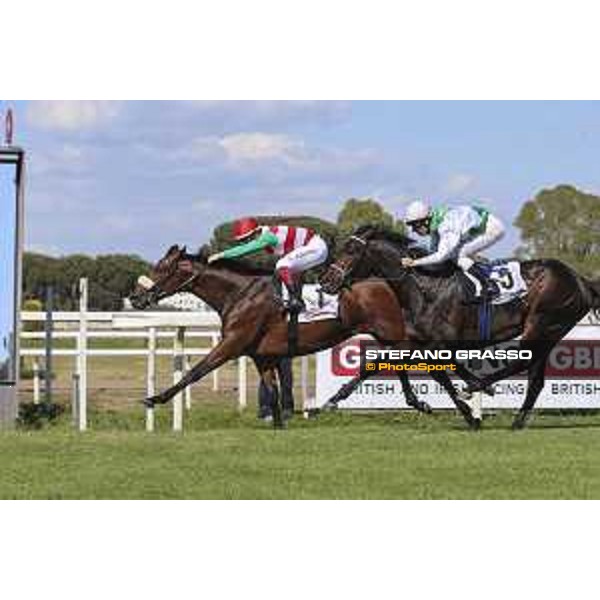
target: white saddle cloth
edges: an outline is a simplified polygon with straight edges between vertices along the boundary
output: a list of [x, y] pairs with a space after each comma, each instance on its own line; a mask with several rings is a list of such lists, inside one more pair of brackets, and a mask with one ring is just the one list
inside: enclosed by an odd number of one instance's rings
[[494, 305], [499, 305], [507, 303], [523, 295], [527, 292], [527, 287], [521, 273], [520, 263], [516, 261], [512, 261], [494, 265], [488, 277], [495, 282], [500, 291], [500, 295], [492, 301]]
[[[305, 305], [305, 309], [299, 314], [298, 323], [308, 323], [318, 321], [329, 320], [338, 318], [338, 312], [339, 308], [338, 295], [332, 295], [323, 293], [319, 285], [311, 284], [303, 285], [302, 296]], [[287, 289], [283, 286], [282, 293], [284, 301], [287, 301], [288, 297]]]

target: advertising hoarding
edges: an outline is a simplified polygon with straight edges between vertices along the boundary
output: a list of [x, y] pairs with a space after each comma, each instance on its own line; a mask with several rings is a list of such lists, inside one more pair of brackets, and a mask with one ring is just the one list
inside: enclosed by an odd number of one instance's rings
[[[554, 349], [550, 356], [546, 373], [547, 377], [545, 385], [536, 405], [537, 408], [576, 409], [600, 409], [600, 326], [588, 325], [579, 325]], [[360, 371], [360, 335], [331, 349], [319, 353], [317, 357], [316, 390], [316, 405], [321, 406]], [[367, 380], [347, 399], [338, 406], [343, 409], [407, 409], [399, 380], [395, 378]], [[519, 409], [523, 401], [527, 386], [527, 378], [521, 377], [495, 383], [495, 396], [483, 396], [483, 409]], [[446, 409], [454, 408], [454, 404], [439, 384], [424, 373], [415, 373], [410, 375], [412, 385], [418, 396], [430, 403], [433, 408]], [[463, 385], [459, 380], [455, 380], [456, 384]]]

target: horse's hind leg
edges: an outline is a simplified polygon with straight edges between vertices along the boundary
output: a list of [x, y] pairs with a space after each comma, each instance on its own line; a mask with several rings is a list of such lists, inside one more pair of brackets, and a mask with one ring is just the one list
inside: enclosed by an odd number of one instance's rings
[[481, 426], [481, 419], [474, 416], [471, 406], [462, 398], [452, 382], [452, 381], [445, 371], [432, 371], [431, 374], [432, 378], [440, 384], [448, 394], [454, 403], [457, 409], [463, 417], [471, 429], [478, 430]]
[[320, 409], [312, 409], [308, 412], [313, 415], [317, 414], [322, 411], [331, 410], [335, 410], [338, 408], [338, 404], [349, 397], [359, 386], [362, 382], [374, 375], [374, 372], [364, 372], [357, 375], [350, 381], [342, 385], [338, 391], [330, 398], [327, 401]]
[[528, 370], [528, 385], [525, 399], [522, 406], [516, 416], [512, 424], [513, 430], [519, 430], [525, 428], [526, 425], [536, 401], [544, 386], [545, 380], [545, 369], [550, 350], [533, 361]]
[[421, 401], [417, 396], [411, 387], [409, 377], [405, 371], [398, 371], [398, 378], [401, 384], [406, 404], [410, 407], [420, 412], [427, 414], [431, 414], [433, 411], [431, 406], [425, 401]]

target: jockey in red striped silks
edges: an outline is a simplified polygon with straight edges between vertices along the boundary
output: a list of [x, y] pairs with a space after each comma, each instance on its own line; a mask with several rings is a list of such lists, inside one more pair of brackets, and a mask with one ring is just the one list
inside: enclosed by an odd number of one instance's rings
[[262, 226], [253, 218], [244, 218], [235, 222], [233, 226], [233, 239], [241, 244], [209, 257], [209, 264], [217, 260], [237, 258], [263, 251], [274, 255], [279, 258], [276, 264], [276, 273], [279, 279], [286, 287], [289, 293], [289, 299], [288, 310], [298, 312], [303, 306], [301, 295], [301, 273], [324, 263], [328, 257], [328, 247], [324, 239], [313, 230], [308, 228], [283, 225], [271, 226]]

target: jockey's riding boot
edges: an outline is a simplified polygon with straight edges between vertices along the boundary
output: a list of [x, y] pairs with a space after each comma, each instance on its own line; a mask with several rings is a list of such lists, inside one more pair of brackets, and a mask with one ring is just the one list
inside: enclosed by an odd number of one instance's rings
[[477, 280], [480, 285], [479, 288], [478, 293], [476, 292], [473, 302], [475, 303], [486, 302], [491, 302], [498, 296], [500, 292], [497, 285], [487, 274], [480, 264], [474, 263], [466, 272], [467, 275]]

